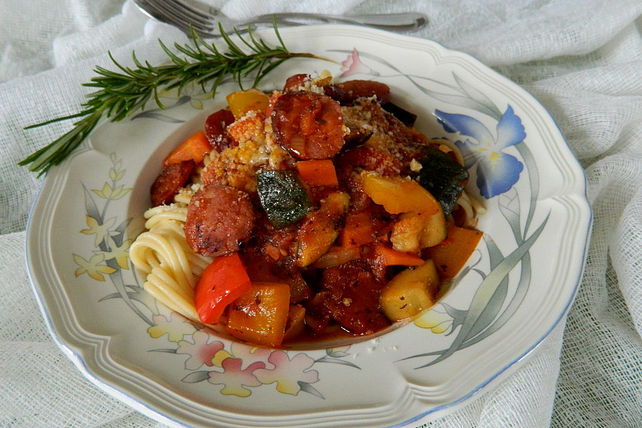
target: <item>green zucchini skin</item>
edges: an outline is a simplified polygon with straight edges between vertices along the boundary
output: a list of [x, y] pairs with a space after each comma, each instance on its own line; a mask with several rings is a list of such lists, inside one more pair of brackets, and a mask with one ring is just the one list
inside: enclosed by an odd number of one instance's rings
[[312, 205], [309, 197], [298, 175], [295, 171], [283, 170], [262, 170], [257, 172], [257, 188], [259, 199], [269, 221], [277, 229], [281, 229], [303, 218], [311, 208]]
[[424, 157], [420, 162], [422, 167], [418, 174], [418, 182], [436, 198], [440, 202], [445, 216], [450, 215], [459, 197], [464, 189], [464, 185], [469, 176], [467, 170], [445, 153], [434, 147], [428, 147]]

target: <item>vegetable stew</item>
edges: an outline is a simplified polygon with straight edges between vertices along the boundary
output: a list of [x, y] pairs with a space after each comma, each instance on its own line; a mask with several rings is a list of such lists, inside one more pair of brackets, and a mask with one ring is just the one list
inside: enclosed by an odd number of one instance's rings
[[431, 140], [411, 127], [417, 116], [392, 103], [390, 87], [380, 82], [358, 80], [336, 83], [327, 75], [317, 77], [301, 74], [288, 78], [283, 89], [268, 94], [254, 89], [228, 95], [228, 108], [211, 113], [201, 129], [170, 154], [151, 191], [154, 205], [172, 204], [173, 195], [186, 190], [191, 195], [184, 227], [185, 238], [193, 252], [212, 259], [195, 288], [195, 306], [201, 322], [208, 324], [220, 323], [234, 337], [259, 345], [275, 347], [337, 335], [360, 336], [376, 333], [401, 320], [410, 319], [430, 307], [438, 298], [444, 278], [453, 278], [475, 249], [482, 234], [469, 226], [473, 223], [457, 204], [469, 176], [454, 148], [442, 140]]

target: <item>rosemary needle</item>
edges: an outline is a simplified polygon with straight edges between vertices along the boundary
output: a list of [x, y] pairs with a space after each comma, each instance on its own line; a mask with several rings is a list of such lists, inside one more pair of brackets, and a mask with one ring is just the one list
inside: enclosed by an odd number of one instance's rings
[[19, 166], [28, 166], [29, 170], [41, 175], [65, 159], [90, 133], [103, 117], [113, 122], [125, 119], [136, 110], [142, 110], [152, 98], [160, 108], [164, 108], [159, 96], [159, 91], [175, 89], [179, 92], [188, 84], [197, 84], [214, 95], [219, 85], [225, 77], [231, 76], [242, 89], [242, 80], [253, 75], [253, 86], [257, 85], [268, 73], [288, 59], [299, 57], [328, 60], [310, 53], [289, 53], [274, 23], [278, 44], [272, 47], [254, 36], [250, 28], [244, 37], [237, 29], [233, 31], [240, 41], [235, 43], [219, 24], [219, 31], [228, 50], [222, 52], [212, 43], [207, 43], [192, 30], [190, 43], [184, 45], [174, 44], [175, 53], [159, 40], [160, 45], [169, 59], [168, 63], [157, 66], [141, 61], [132, 53], [134, 67], [126, 67], [118, 63], [110, 53], [110, 58], [118, 70], [114, 71], [98, 66], [94, 70], [97, 75], [83, 86], [96, 88], [81, 107], [81, 111], [75, 114], [57, 118], [25, 127], [30, 129], [66, 120], [76, 119], [71, 130], [19, 162]]

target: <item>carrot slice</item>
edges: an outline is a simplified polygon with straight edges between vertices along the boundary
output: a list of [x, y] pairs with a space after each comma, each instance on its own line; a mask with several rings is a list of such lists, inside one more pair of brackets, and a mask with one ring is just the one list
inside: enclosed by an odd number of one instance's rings
[[163, 166], [167, 166], [176, 163], [191, 160], [198, 164], [202, 162], [206, 154], [211, 151], [211, 146], [204, 131], [200, 130], [190, 136], [168, 155], [163, 162]]
[[418, 266], [424, 264], [424, 260], [422, 258], [415, 255], [395, 250], [381, 244], [377, 244], [374, 248], [374, 256], [376, 261], [385, 266]]
[[307, 160], [297, 162], [296, 165], [297, 170], [302, 181], [314, 186], [338, 186], [338, 180], [335, 167], [331, 160]]

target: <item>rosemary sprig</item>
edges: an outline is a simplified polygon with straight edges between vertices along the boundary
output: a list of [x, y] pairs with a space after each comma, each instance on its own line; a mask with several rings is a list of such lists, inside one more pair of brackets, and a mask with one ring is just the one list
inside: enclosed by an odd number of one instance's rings
[[19, 162], [21, 166], [29, 165], [28, 169], [41, 175], [65, 159], [90, 133], [103, 116], [112, 122], [124, 120], [135, 111], [144, 109], [149, 100], [153, 99], [160, 108], [165, 108], [159, 97], [159, 91], [177, 89], [179, 93], [188, 84], [198, 84], [206, 91], [211, 91], [213, 95], [225, 77], [231, 76], [242, 89], [242, 80], [253, 75], [253, 86], [257, 85], [268, 73], [288, 59], [300, 57], [328, 60], [309, 53], [289, 53], [274, 23], [278, 45], [270, 46], [248, 29], [247, 35], [242, 36], [237, 29], [232, 30], [241, 42], [235, 43], [219, 24], [219, 31], [228, 50], [222, 52], [212, 43], [207, 43], [193, 31], [191, 35], [191, 44], [174, 44], [177, 54], [160, 41], [160, 45], [170, 60], [167, 64], [156, 66], [141, 61], [132, 53], [134, 68], [126, 67], [120, 64], [109, 54], [118, 71], [114, 71], [98, 66], [94, 70], [97, 75], [83, 85], [98, 89], [87, 95], [87, 101], [81, 105], [81, 111], [75, 114], [57, 118], [26, 127], [30, 129], [66, 120], [77, 119], [72, 129], [44, 147]]

